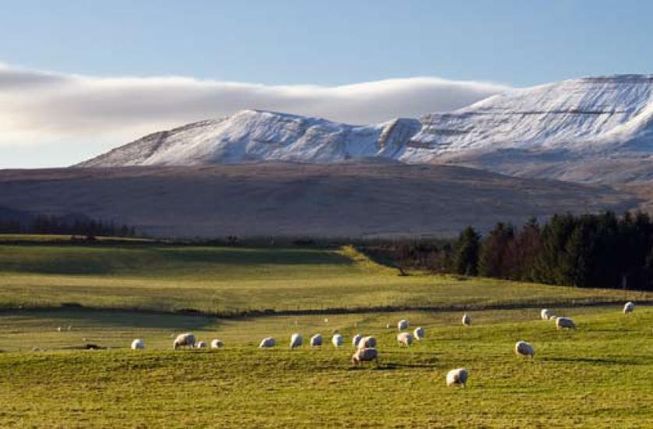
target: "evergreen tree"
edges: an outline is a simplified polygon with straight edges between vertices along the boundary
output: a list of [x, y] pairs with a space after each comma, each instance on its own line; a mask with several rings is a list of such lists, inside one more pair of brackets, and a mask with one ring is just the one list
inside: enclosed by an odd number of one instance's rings
[[537, 260], [542, 248], [540, 227], [536, 218], [531, 218], [521, 229], [514, 239], [509, 244], [505, 262], [508, 272], [507, 278], [514, 280], [529, 281], [534, 281], [535, 277], [535, 267]]
[[499, 222], [495, 227], [482, 242], [479, 257], [478, 269], [479, 275], [487, 277], [504, 278], [508, 278], [509, 270], [507, 263], [507, 259], [509, 247], [514, 239], [514, 230], [512, 226]]
[[563, 215], [554, 215], [542, 229], [541, 238], [541, 250], [533, 268], [534, 280], [543, 283], [564, 285], [570, 283], [566, 271], [569, 264], [565, 253], [566, 244], [575, 227], [575, 222], [573, 217], [570, 213]]
[[455, 252], [454, 261], [454, 268], [456, 273], [465, 275], [476, 276], [478, 273], [478, 261], [480, 246], [480, 235], [470, 226], [463, 230], [458, 239]]
[[591, 226], [586, 223], [579, 223], [569, 237], [565, 246], [564, 257], [560, 260], [563, 264], [560, 272], [561, 284], [566, 284], [581, 287], [589, 286], [592, 270], [592, 259]]

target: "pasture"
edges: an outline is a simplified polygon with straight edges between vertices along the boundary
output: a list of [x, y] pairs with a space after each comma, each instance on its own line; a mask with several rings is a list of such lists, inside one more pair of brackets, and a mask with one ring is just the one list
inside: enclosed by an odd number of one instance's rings
[[[624, 298], [642, 302], [652, 299], [647, 294], [520, 284], [479, 279], [466, 280], [418, 274], [400, 278], [394, 270], [374, 264], [353, 250], [204, 248], [145, 245], [114, 246], [40, 245], [0, 245], [0, 288], [2, 292], [0, 325], [0, 427], [411, 427], [648, 427], [653, 418], [653, 308], [640, 304], [630, 316], [620, 312]], [[351, 368], [351, 336], [358, 332], [377, 336], [380, 362]], [[223, 339], [224, 350], [171, 350], [173, 335], [192, 330], [202, 340]], [[396, 344], [396, 323], [401, 317], [426, 328], [426, 339], [406, 349]], [[538, 302], [547, 302], [558, 314], [572, 317], [578, 325], [577, 331], [557, 331], [552, 321], [540, 321]], [[323, 347], [288, 350], [291, 333], [300, 332], [305, 338], [320, 331], [326, 339]], [[446, 371], [463, 366], [471, 371], [466, 389], [445, 386]], [[537, 351], [533, 361], [513, 355], [514, 343], [519, 339], [531, 342]], [[274, 309], [285, 313], [252, 317], [223, 317], [236, 310]], [[262, 351], [255, 346], [265, 335], [277, 338], [277, 347]], [[345, 346], [336, 350], [329, 341], [335, 329], [345, 336]], [[459, 305], [467, 305], [473, 326], [461, 326]], [[147, 349], [136, 352], [128, 348], [132, 339], [143, 338]], [[361, 311], [382, 306], [410, 306], [402, 311]], [[88, 342], [108, 348], [104, 350], [80, 350]], [[184, 307], [205, 313], [173, 313]], [[300, 314], [310, 310], [322, 310], [326, 314]], [[74, 301], [83, 307], [60, 306]], [[329, 309], [358, 311], [328, 313]]]
[[155, 245], [148, 244], [90, 245], [75, 244], [47, 245], [32, 244], [28, 245], [0, 245], [0, 308], [47, 308], [69, 305], [97, 308], [124, 309], [172, 312], [182, 310], [192, 310], [219, 315], [268, 310], [285, 312], [294, 311], [362, 310], [383, 307], [449, 309], [454, 305], [480, 309], [495, 306], [559, 305], [592, 302], [621, 302], [625, 299], [651, 299], [651, 294], [595, 289], [579, 289], [481, 279], [468, 280], [417, 273], [404, 277], [398, 276], [397, 270], [375, 264], [350, 247], [331, 250], [292, 248], [284, 249], [262, 248], [233, 248]]

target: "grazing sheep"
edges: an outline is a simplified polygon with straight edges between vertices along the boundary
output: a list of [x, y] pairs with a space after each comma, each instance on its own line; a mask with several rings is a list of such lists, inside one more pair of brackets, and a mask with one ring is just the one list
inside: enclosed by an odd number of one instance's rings
[[378, 351], [374, 348], [359, 348], [353, 355], [351, 360], [352, 364], [357, 366], [361, 365], [361, 362], [375, 361], [378, 367]]
[[173, 343], [173, 349], [177, 349], [180, 347], [184, 347], [193, 348], [196, 342], [196, 338], [194, 334], [190, 333], [184, 333], [178, 335], [175, 339]]
[[62, 330], [63, 330], [61, 326], [60, 326], [58, 327], [57, 328], [57, 332], [62, 332]]
[[213, 349], [218, 349], [224, 347], [224, 343], [219, 339], [213, 339], [210, 344], [210, 348]]
[[403, 345], [407, 347], [411, 345], [414, 339], [413, 335], [411, 333], [407, 332], [402, 332], [397, 335], [397, 341], [401, 344], [399, 345]]
[[335, 334], [332, 338], [332, 342], [333, 346], [337, 348], [343, 345], [344, 343], [344, 338], [343, 336], [339, 334]]
[[520, 356], [533, 358], [535, 353], [534, 348], [530, 343], [523, 341], [518, 341], [515, 345], [514, 349], [516, 354]]
[[633, 302], [627, 302], [624, 306], [623, 310], [624, 314], [632, 313], [634, 310], [635, 306]]
[[358, 348], [358, 345], [362, 337], [360, 334], [356, 334], [352, 339], [352, 344], [354, 348]]
[[376, 348], [377, 342], [376, 338], [372, 336], [368, 336], [361, 338], [361, 339], [358, 343], [358, 348]]
[[137, 350], [144, 349], [145, 347], [144, 341], [141, 339], [136, 339], [132, 341], [131, 345], [131, 349], [133, 350]]
[[274, 338], [270, 337], [263, 338], [259, 345], [259, 348], [271, 348], [275, 346], [276, 344], [276, 342]]
[[303, 345], [303, 338], [300, 334], [296, 333], [293, 333], [290, 340], [290, 346], [289, 344], [290, 349], [294, 349]]
[[425, 332], [424, 328], [420, 327], [417, 327], [414, 331], [414, 335], [415, 339], [419, 341], [423, 340], [425, 336]]
[[403, 319], [399, 321], [397, 325], [399, 331], [405, 330], [408, 329], [409, 323], [407, 320], [403, 320]]
[[202, 341], [200, 341], [196, 343], [195, 348], [199, 348], [197, 349], [203, 348], [207, 348], [207, 346], [206, 342]]
[[388, 322], [386, 325], [386, 329], [390, 329], [391, 327], [391, 326]]
[[324, 323], [328, 323], [329, 321], [328, 317], [327, 319], [326, 317], [324, 320]]
[[565, 317], [558, 317], [554, 320], [556, 320], [556, 325], [557, 329], [576, 329], [576, 326], [573, 320], [569, 318]]
[[458, 368], [456, 369], [450, 370], [447, 374], [446, 378], [446, 382], [447, 386], [451, 386], [458, 385], [466, 388], [466, 382], [468, 378], [468, 373], [467, 369], [463, 368]]
[[322, 345], [322, 337], [320, 333], [313, 335], [310, 339], [310, 343], [311, 347], [317, 347]]
[[554, 314], [551, 310], [547, 309], [542, 309], [541, 312], [541, 319], [544, 320], [549, 320], [556, 316]]
[[471, 318], [466, 312], [462, 317], [462, 324], [466, 326], [470, 326], [471, 324]]

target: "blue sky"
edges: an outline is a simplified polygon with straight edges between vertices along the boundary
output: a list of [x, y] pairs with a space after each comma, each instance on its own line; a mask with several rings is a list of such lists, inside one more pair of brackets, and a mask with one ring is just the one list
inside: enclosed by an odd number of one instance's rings
[[490, 81], [522, 86], [590, 74], [643, 73], [653, 71], [653, 58], [651, 54], [653, 1], [524, 0], [464, 1], [298, 1], [144, 1], [47, 1], [3, 1], [0, 16], [0, 61], [9, 64], [60, 72], [96, 75], [181, 75], [215, 79], [274, 84], [342, 84], [397, 77], [427, 76]]
[[653, 72], [653, 58], [651, 54], [653, 2], [628, 0], [497, 0], [399, 1], [377, 0], [323, 1], [297, 0], [241, 1], [159, 0], [62, 1], [0, 0], [0, 168], [61, 166], [75, 163], [150, 133], [204, 119], [222, 117], [247, 108], [281, 111], [358, 124], [379, 122], [398, 117], [417, 117], [432, 112], [453, 110], [508, 89], [588, 75]]

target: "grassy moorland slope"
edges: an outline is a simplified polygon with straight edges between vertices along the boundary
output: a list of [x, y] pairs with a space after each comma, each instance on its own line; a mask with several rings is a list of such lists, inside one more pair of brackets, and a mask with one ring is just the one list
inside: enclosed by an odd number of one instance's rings
[[64, 215], [72, 213], [83, 214], [92, 219], [112, 220], [135, 227], [137, 231], [160, 237], [200, 237], [211, 238], [232, 235], [243, 237], [384, 237], [432, 235], [454, 235], [471, 223], [484, 231], [500, 220], [518, 225], [533, 216], [543, 219], [555, 213], [580, 213], [612, 210], [620, 213], [638, 206], [639, 200], [625, 191], [550, 180], [537, 180], [507, 176], [468, 168], [445, 165], [409, 165], [394, 163], [372, 162], [333, 164], [260, 163], [253, 164], [174, 167], [76, 168], [0, 171], [0, 205], [15, 211]]
[[[624, 292], [592, 289], [580, 289], [480, 279], [468, 280], [442, 276], [415, 275], [401, 278], [395, 270], [374, 264], [350, 248], [336, 250], [194, 247], [190, 246], [140, 245], [8, 245], [0, 245], [0, 308], [42, 308], [73, 304], [95, 308], [167, 311], [191, 310], [222, 315], [254, 311], [272, 310], [280, 312], [324, 311], [377, 309], [382, 307], [399, 308], [477, 308], [503, 306], [553, 305], [596, 301], [601, 302], [620, 301], [624, 300]], [[650, 295], [631, 293], [637, 299], [649, 299]]]

